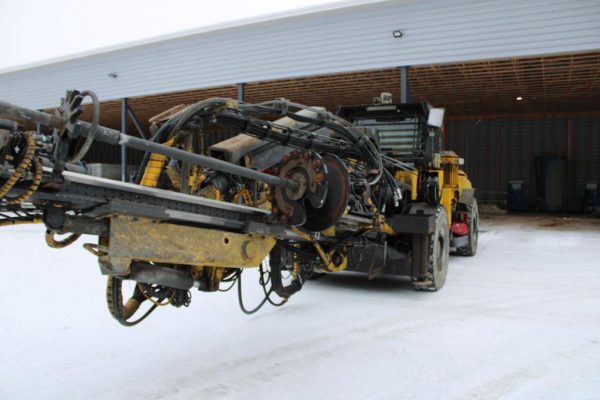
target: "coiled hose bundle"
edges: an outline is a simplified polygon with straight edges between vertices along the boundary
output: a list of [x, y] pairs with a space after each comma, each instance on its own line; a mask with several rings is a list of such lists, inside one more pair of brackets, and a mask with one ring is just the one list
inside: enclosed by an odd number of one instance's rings
[[[28, 199], [38, 188], [40, 184], [42, 176], [42, 164], [35, 156], [36, 145], [33, 131], [28, 131], [23, 134], [26, 140], [25, 154], [17, 167], [0, 189], [0, 198], [5, 198], [8, 204], [16, 205]], [[17, 197], [10, 198], [5, 195], [12, 189], [19, 180], [27, 177], [27, 172], [32, 165], [34, 170], [33, 172], [34, 176], [32, 182], [26, 191]]]

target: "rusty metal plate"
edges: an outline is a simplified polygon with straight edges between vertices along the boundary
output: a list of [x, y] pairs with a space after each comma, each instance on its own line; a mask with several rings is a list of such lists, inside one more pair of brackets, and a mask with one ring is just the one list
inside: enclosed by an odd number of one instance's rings
[[146, 218], [140, 218], [118, 215], [111, 217], [107, 268], [111, 274], [124, 275], [128, 274], [132, 260], [174, 264], [219, 267], [241, 268], [258, 266], [268, 254], [277, 240], [272, 236], [234, 233], [218, 230], [172, 224]]

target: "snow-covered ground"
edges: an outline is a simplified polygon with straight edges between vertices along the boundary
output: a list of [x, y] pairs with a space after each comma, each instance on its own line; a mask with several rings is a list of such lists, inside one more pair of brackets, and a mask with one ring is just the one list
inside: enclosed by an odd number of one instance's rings
[[[162, 308], [137, 327], [125, 329], [110, 317], [105, 306], [104, 282], [92, 257], [80, 247], [83, 239], [63, 251], [46, 248], [41, 226], [3, 228], [0, 232], [0, 399], [372, 399], [431, 398], [600, 399], [600, 220], [566, 219], [555, 217], [489, 216], [483, 222], [479, 253], [475, 258], [452, 257], [446, 287], [438, 293], [414, 292], [406, 280], [384, 279], [369, 282], [363, 276], [339, 275], [312, 281], [283, 308], [267, 307], [250, 317], [238, 311], [235, 292], [213, 294], [195, 293], [189, 309]], [[260, 299], [249, 273], [245, 284], [248, 305]]]

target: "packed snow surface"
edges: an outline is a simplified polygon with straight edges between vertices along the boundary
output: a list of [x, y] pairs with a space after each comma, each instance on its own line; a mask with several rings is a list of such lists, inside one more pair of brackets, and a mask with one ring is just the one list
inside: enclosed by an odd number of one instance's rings
[[[575, 218], [495, 215], [484, 218], [477, 257], [452, 257], [446, 287], [437, 293], [414, 292], [406, 279], [386, 278], [369, 281], [363, 276], [342, 274], [311, 281], [282, 308], [267, 307], [250, 317], [239, 312], [235, 293], [194, 293], [190, 309], [161, 308], [135, 328], [124, 328], [109, 316], [105, 302], [105, 278], [100, 276], [95, 259], [80, 246], [94, 238], [83, 238], [63, 251], [45, 247], [42, 226], [23, 226], [0, 229], [1, 272], [0, 285], [0, 399], [406, 399], [498, 399], [600, 399], [600, 221]], [[260, 300], [255, 274], [244, 275], [248, 307]]]

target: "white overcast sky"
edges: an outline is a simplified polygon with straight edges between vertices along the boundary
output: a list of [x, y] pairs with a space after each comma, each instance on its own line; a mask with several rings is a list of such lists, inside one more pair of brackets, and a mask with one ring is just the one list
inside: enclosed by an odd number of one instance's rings
[[0, 49], [0, 70], [2, 70], [101, 48], [210, 25], [313, 6], [341, 2], [334, 0], [195, 0], [8, 0], [0, 0], [1, 32], [2, 39]]

